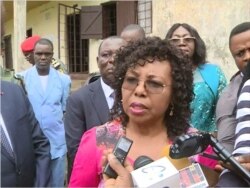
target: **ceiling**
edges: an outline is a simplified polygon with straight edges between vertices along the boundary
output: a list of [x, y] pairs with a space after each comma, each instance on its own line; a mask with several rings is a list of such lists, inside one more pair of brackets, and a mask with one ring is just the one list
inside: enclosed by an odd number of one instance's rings
[[[3, 2], [5, 10], [5, 19], [6, 21], [10, 19], [13, 19], [14, 14], [13, 13], [13, 0], [9, 1], [9, 0], [8, 1], [4, 0]], [[27, 11], [29, 11], [29, 10], [39, 6], [43, 4], [50, 2], [48, 1], [42, 1], [26, 0], [27, 2]]]

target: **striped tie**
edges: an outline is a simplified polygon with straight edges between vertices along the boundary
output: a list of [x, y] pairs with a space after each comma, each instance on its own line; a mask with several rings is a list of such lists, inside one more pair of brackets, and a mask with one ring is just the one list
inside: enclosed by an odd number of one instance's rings
[[8, 153], [11, 157], [12, 158], [14, 159], [14, 153], [10, 145], [9, 141], [8, 141], [4, 131], [1, 125], [1, 145]]
[[115, 92], [113, 92], [110, 94], [111, 104], [110, 108], [111, 110], [114, 104], [115, 96]]

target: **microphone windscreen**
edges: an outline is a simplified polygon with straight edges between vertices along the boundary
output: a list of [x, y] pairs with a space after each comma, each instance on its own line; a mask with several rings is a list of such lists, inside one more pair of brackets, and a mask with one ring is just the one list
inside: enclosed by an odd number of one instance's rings
[[172, 159], [169, 155], [170, 150], [170, 146], [169, 144], [167, 145], [163, 148], [162, 155], [162, 157], [167, 157], [172, 164], [174, 165], [177, 170], [178, 170], [182, 169], [191, 165], [191, 163], [189, 159], [187, 158], [176, 159]]
[[154, 161], [150, 158], [146, 156], [140, 156], [135, 160], [134, 165], [134, 170], [135, 170], [148, 164]]
[[179, 187], [180, 185], [180, 181], [179, 172], [171, 163], [166, 157], [163, 157], [146, 165], [131, 172], [132, 177], [135, 187], [153, 188], [157, 187], [161, 188], [166, 187]]

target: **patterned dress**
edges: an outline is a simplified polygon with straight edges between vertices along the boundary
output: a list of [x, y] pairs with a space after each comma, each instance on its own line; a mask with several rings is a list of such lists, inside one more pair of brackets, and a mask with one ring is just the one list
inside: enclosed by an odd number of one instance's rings
[[201, 131], [208, 132], [212, 132], [216, 131], [215, 116], [215, 112], [216, 104], [220, 95], [222, 91], [225, 87], [227, 83], [227, 81], [224, 75], [224, 74], [218, 66], [214, 66], [216, 69], [216, 75], [211, 75], [211, 77], [218, 77], [219, 84], [218, 85], [217, 91], [217, 95], [214, 94], [211, 88], [207, 83], [207, 81], [203, 78], [199, 67], [194, 72], [194, 90], [194, 97], [192, 102], [191, 103], [191, 109], [192, 111], [190, 123], [193, 127]]

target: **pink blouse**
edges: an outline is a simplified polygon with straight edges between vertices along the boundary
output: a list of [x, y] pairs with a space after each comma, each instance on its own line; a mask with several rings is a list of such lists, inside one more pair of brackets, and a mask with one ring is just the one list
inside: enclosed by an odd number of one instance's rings
[[101, 179], [100, 177], [101, 173], [101, 168], [102, 170], [101, 163], [102, 151], [98, 149], [97, 149], [95, 132], [96, 134], [96, 128], [93, 128], [86, 132], [82, 138], [75, 158], [72, 172], [69, 184], [69, 187], [97, 187]]
[[113, 148], [120, 136], [124, 134], [122, 127], [119, 121], [113, 121], [105, 124], [101, 126], [95, 127], [85, 132], [82, 138], [75, 158], [72, 172], [69, 184], [69, 187], [98, 187], [101, 181], [102, 171], [102, 166], [101, 162], [103, 150]]
[[[102, 183], [102, 166], [101, 162], [103, 151], [110, 148], [113, 148], [117, 142], [120, 136], [124, 135], [124, 131], [120, 122], [118, 121], [112, 121], [100, 126], [98, 126], [86, 131], [82, 137], [74, 162], [73, 168], [69, 184], [69, 187], [100, 187]], [[196, 158], [195, 162], [196, 161], [200, 163], [207, 163], [207, 161], [203, 162], [200, 158]], [[131, 164], [134, 162], [130, 159]], [[204, 166], [209, 166], [212, 164], [206, 165]], [[189, 130], [188, 132], [194, 132]], [[178, 160], [179, 162], [182, 162]]]

